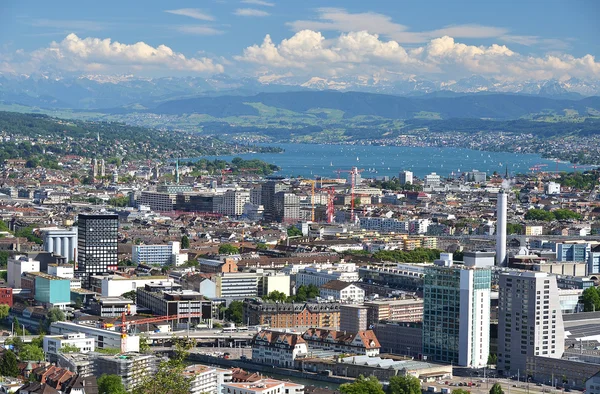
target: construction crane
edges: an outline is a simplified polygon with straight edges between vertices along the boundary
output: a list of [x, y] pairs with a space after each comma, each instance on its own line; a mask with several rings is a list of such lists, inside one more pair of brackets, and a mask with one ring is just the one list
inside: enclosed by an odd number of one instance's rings
[[225, 180], [225, 174], [228, 173], [232, 173], [232, 170], [230, 169], [221, 169], [221, 181], [224, 182]]
[[332, 187], [328, 189], [328, 195], [327, 212], [326, 210], [327, 216], [327, 220], [328, 224], [333, 222], [334, 214], [334, 207], [335, 189]]
[[322, 187], [323, 182], [336, 182], [337, 184], [337, 180], [327, 179], [320, 179], [316, 180], [306, 179], [301, 179], [300, 182], [310, 183], [311, 185], [311, 221], [315, 222], [315, 186], [317, 182], [320, 182]]
[[355, 203], [354, 199], [355, 189], [356, 179], [360, 172], [365, 171], [361, 169], [360, 170], [356, 167], [352, 167], [352, 169], [350, 170], [339, 170], [333, 171], [338, 173], [338, 177], [341, 172], [346, 172], [351, 174], [351, 222], [354, 223], [354, 217], [355, 219], [354, 213]]
[[184, 319], [199, 318], [203, 317], [201, 313], [196, 313], [175, 315], [165, 316], [160, 316], [151, 318], [141, 319], [130, 321], [126, 321], [126, 312], [123, 312], [121, 316], [121, 323], [111, 323], [103, 324], [102, 328], [120, 327], [121, 335], [121, 353], [127, 352], [127, 338], [128, 336], [127, 329], [129, 326], [147, 324], [165, 321]]

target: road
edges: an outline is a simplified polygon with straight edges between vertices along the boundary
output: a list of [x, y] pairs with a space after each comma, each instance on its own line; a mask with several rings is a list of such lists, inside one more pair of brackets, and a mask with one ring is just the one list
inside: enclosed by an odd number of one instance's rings
[[[477, 377], [472, 379], [468, 377], [455, 377], [451, 380], [448, 380], [449, 383], [464, 383], [473, 382], [473, 384], [480, 384], [480, 387], [466, 387], [445, 385], [445, 381], [442, 383], [437, 382], [423, 383], [423, 390], [430, 386], [436, 387], [436, 392], [439, 392], [441, 388], [449, 388], [451, 391], [457, 389], [463, 389], [472, 393], [473, 394], [489, 394], [489, 391], [495, 382], [500, 383], [505, 394], [561, 394], [564, 392], [560, 389], [556, 389], [546, 385], [538, 386], [534, 383], [518, 382], [514, 380], [504, 379], [485, 379]], [[578, 393], [574, 389], [573, 393]]]

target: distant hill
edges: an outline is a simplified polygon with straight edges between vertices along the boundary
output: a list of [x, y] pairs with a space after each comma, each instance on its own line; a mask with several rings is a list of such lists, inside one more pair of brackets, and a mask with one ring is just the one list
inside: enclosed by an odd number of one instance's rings
[[252, 96], [227, 96], [190, 98], [167, 101], [147, 110], [148, 112], [177, 115], [194, 113], [210, 115], [219, 118], [235, 116], [259, 115], [259, 111], [246, 103], [261, 103], [267, 106], [303, 113], [315, 108], [324, 108], [343, 111], [346, 118], [364, 115], [395, 119], [412, 119], [422, 112], [437, 113], [442, 119], [459, 118], [484, 118], [502, 120], [517, 119], [521, 117], [546, 111], [560, 113], [567, 109], [576, 111], [581, 115], [587, 115], [590, 110], [600, 111], [600, 97], [590, 97], [578, 100], [566, 99], [552, 99], [548, 97], [507, 94], [472, 94], [453, 97], [440, 97], [436, 95], [416, 97], [404, 97], [371, 93], [326, 91], [304, 91], [302, 92], [262, 93]]

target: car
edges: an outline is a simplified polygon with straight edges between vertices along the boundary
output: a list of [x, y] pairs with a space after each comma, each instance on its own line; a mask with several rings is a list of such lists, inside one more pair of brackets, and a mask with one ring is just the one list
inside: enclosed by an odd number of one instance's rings
[[540, 383], [536, 383], [536, 386], [541, 386], [539, 387], [544, 386]]
[[245, 355], [243, 355], [239, 358], [242, 360], [246, 360], [249, 358]]

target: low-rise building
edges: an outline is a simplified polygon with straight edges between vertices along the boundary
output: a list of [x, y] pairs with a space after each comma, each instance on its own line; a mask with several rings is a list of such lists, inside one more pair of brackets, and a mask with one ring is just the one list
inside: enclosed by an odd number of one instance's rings
[[383, 321], [392, 321], [415, 322], [423, 321], [423, 299], [414, 297], [416, 298], [398, 299], [388, 299], [364, 302], [364, 306], [368, 307], [367, 318], [367, 324], [370, 325]]
[[311, 328], [302, 334], [302, 338], [306, 341], [311, 350], [315, 348], [350, 354], [363, 354], [369, 356], [374, 356], [378, 355], [381, 347], [373, 330], [365, 330], [357, 332], [352, 332], [331, 330], [316, 328]]
[[95, 349], [94, 339], [86, 337], [86, 335], [82, 333], [69, 333], [71, 334], [66, 334], [61, 337], [44, 336], [43, 341], [43, 349], [46, 354], [53, 354], [64, 353], [60, 350], [66, 346], [77, 348], [79, 353], [86, 353], [93, 352]]
[[360, 304], [364, 302], [365, 296], [365, 292], [363, 289], [352, 283], [337, 280], [333, 280], [324, 284], [320, 288], [320, 297], [326, 299], [336, 300], [342, 303], [347, 303]]
[[187, 260], [187, 253], [180, 253], [180, 242], [172, 241], [165, 245], [134, 245], [132, 251], [132, 262], [137, 265], [143, 263], [143, 264], [152, 265], [156, 264], [161, 265], [166, 265], [170, 264], [177, 266], [184, 264]]
[[[165, 282], [160, 284], [148, 284], [142, 289], [137, 289], [137, 305], [150, 309], [153, 314], [161, 316], [184, 315], [193, 315], [196, 317], [184, 318], [185, 322], [191, 321], [197, 323], [204, 319], [211, 319], [211, 305], [210, 301], [205, 301], [203, 295], [198, 292], [190, 290], [183, 290], [180, 285]], [[203, 306], [206, 305], [206, 313], [203, 314]]]
[[251, 383], [245, 382], [223, 384], [223, 394], [304, 394], [304, 385], [286, 381], [281, 381], [273, 379], [262, 379]]
[[257, 363], [282, 367], [287, 368], [293, 368], [295, 365], [295, 360], [300, 357], [305, 357], [308, 353], [308, 348], [306, 342], [300, 334], [268, 330], [263, 330], [255, 335], [252, 345], [252, 360]]
[[222, 394], [223, 384], [232, 382], [232, 371], [230, 370], [206, 366], [197, 364], [187, 366], [182, 373], [191, 381], [190, 394]]
[[136, 304], [130, 299], [123, 297], [96, 297], [90, 301], [89, 307], [93, 315], [104, 317], [118, 317], [122, 315], [122, 313], [126, 313], [126, 315], [136, 315]]
[[243, 306], [244, 322], [250, 325], [266, 325], [272, 328], [303, 328], [318, 327], [336, 329], [339, 327], [340, 310], [340, 303], [336, 302], [306, 303], [282, 303], [266, 302], [255, 299], [245, 299]]
[[70, 304], [71, 280], [39, 272], [30, 272], [27, 274], [34, 278], [34, 286], [35, 290], [34, 297], [36, 301], [49, 305], [63, 309]]

